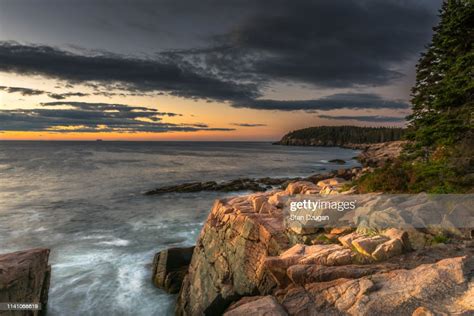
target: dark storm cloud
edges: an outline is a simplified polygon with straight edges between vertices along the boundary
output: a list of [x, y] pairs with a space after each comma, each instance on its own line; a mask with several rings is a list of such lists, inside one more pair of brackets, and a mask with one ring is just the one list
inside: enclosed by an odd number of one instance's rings
[[[148, 132], [191, 131], [208, 130], [229, 131], [234, 129], [222, 128], [210, 128], [206, 125], [198, 126], [191, 124], [177, 124], [167, 123], [162, 121], [162, 116], [179, 116], [181, 114], [165, 112], [159, 112], [158, 110], [145, 107], [131, 106], [120, 104], [96, 103], [74, 102], [50, 102], [42, 104], [43, 108], [35, 109], [0, 110], [0, 132], [5, 131], [43, 131], [66, 132], [120, 132], [125, 133]], [[59, 106], [64, 108], [54, 108]]]
[[[383, 85], [404, 76], [396, 67], [405, 61], [414, 59], [429, 41], [432, 27], [437, 21], [436, 12], [433, 5], [420, 2], [393, 0], [381, 1], [375, 0], [293, 1], [270, 0], [258, 2], [261, 6], [272, 9], [259, 11], [235, 27], [231, 31], [216, 38], [217, 45], [215, 51], [204, 50], [201, 57], [207, 65], [224, 76], [237, 79], [254, 76], [262, 80], [294, 81], [326, 87], [350, 87], [364, 85]], [[191, 54], [200, 55], [195, 49]]]
[[106, 85], [120, 86], [123, 90], [136, 91], [166, 91], [173, 95], [189, 98], [208, 98], [218, 100], [249, 98], [257, 96], [256, 86], [252, 84], [246, 84], [220, 80], [200, 69], [184, 62], [178, 64], [164, 55], [160, 56], [155, 59], [142, 59], [120, 56], [108, 53], [103, 53], [92, 55], [81, 55], [75, 54], [47, 46], [29, 46], [11, 42], [1, 42], [0, 47], [0, 71], [9, 72], [24, 75], [40, 75], [51, 78], [65, 80], [71, 83], [80, 83], [95, 82]]
[[340, 120], [344, 121], [351, 120], [366, 122], [375, 122], [379, 123], [388, 122], [386, 123], [392, 122], [394, 123], [405, 122], [405, 118], [403, 117], [380, 116], [335, 116], [323, 115], [319, 115], [319, 118], [333, 120]]
[[234, 107], [250, 108], [254, 109], [265, 110], [295, 111], [297, 110], [314, 111], [319, 110], [324, 111], [336, 109], [404, 109], [409, 108], [409, 104], [401, 101], [386, 100], [375, 94], [357, 93], [343, 93], [332, 95], [318, 99], [310, 100], [276, 100], [260, 99], [250, 100], [233, 104]]
[[[208, 0], [202, 1], [147, 1], [121, 1], [115, 6], [106, 1], [86, 1], [84, 6], [72, 1], [66, 5], [53, 1], [46, 6], [58, 7], [58, 21], [75, 34], [83, 34], [78, 38], [91, 38], [90, 44], [102, 50], [79, 49], [81, 43], [75, 43], [74, 53], [49, 46], [24, 45], [13, 42], [0, 42], [0, 71], [29, 75], [38, 75], [63, 80], [68, 84], [80, 83], [103, 88], [100, 93], [109, 88], [120, 89], [132, 94], [164, 93], [187, 98], [227, 101], [235, 107], [291, 111], [339, 108], [362, 108], [364, 102], [370, 108], [406, 108], [401, 102], [380, 100], [361, 100], [347, 98], [343, 100], [324, 99], [300, 101], [262, 100], [263, 90], [276, 82], [331, 88], [359, 88], [388, 85], [396, 79], [408, 80], [402, 70], [406, 62], [412, 63], [430, 39], [432, 26], [437, 22], [436, 10], [441, 1], [372, 0], [304, 1], [285, 0], [225, 1]], [[15, 12], [31, 12], [31, 19], [35, 20], [36, 9], [25, 5], [17, 7]], [[141, 44], [134, 54], [146, 51], [148, 58], [130, 54], [130, 47]], [[162, 41], [175, 44], [175, 50], [159, 46]], [[49, 16], [53, 11], [43, 7], [38, 9]], [[62, 42], [69, 44], [69, 32]], [[92, 21], [91, 11], [98, 20]], [[121, 52], [121, 56], [107, 51]]]
[[0, 90], [9, 93], [18, 93], [22, 95], [23, 96], [28, 96], [41, 95], [45, 93], [45, 91], [34, 89], [18, 87], [14, 87], [0, 86]]
[[244, 127], [260, 127], [267, 126], [266, 124], [250, 123], [232, 123], [231, 125], [235, 126]]
[[57, 101], [55, 102], [45, 102], [40, 104], [43, 106], [47, 106], [51, 107], [58, 106], [69, 106], [73, 108], [78, 109], [82, 111], [111, 111], [125, 115], [130, 118], [146, 117], [150, 119], [154, 118], [158, 116], [167, 116], [171, 117], [176, 116], [182, 116], [182, 114], [173, 113], [169, 112], [160, 112], [156, 109], [145, 107], [131, 106], [122, 104], [100, 103], [81, 102], [69, 101]]

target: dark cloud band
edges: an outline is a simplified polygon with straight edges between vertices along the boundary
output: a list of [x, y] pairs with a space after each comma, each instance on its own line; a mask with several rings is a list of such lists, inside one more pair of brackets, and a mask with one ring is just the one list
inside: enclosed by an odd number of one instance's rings
[[0, 110], [0, 132], [9, 131], [39, 131], [62, 132], [112, 132], [125, 133], [148, 132], [193, 131], [205, 130], [222, 131], [229, 131], [234, 130], [227, 128], [212, 128], [202, 124], [198, 125], [188, 124], [175, 124], [163, 122], [162, 118], [166, 116], [170, 117], [182, 115], [177, 113], [161, 112], [152, 108], [132, 106], [121, 104], [75, 102], [49, 102], [42, 104], [43, 108], [23, 110], [22, 109], [14, 110]]
[[336, 94], [318, 99], [308, 100], [272, 100], [262, 99], [248, 100], [234, 103], [233, 107], [249, 108], [263, 110], [294, 111], [298, 110], [311, 111], [319, 110], [324, 111], [336, 109], [405, 109], [409, 108], [409, 104], [405, 102], [401, 101], [386, 100], [375, 94], [357, 93], [347, 93], [345, 94]]
[[166, 91], [173, 95], [189, 98], [199, 98], [221, 100], [248, 98], [252, 98], [258, 95], [257, 87], [253, 84], [245, 84], [232, 81], [225, 81], [212, 76], [204, 70], [183, 62], [178, 63], [164, 54], [154, 59], [141, 59], [116, 55], [109, 53], [105, 53], [87, 56], [75, 54], [62, 50], [46, 46], [29, 46], [11, 42], [0, 42], [0, 71], [9, 72], [24, 75], [40, 75], [51, 78], [64, 80], [73, 83], [90, 83], [97, 82], [103, 85], [109, 85], [130, 91]]

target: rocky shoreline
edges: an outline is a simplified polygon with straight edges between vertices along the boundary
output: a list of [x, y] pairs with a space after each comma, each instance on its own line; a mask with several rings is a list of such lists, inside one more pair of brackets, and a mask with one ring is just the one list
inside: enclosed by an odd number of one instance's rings
[[[474, 248], [471, 223], [466, 223], [467, 230], [440, 227], [419, 229], [404, 222], [402, 227], [377, 227], [366, 223], [379, 223], [397, 215], [393, 208], [379, 210], [369, 198], [363, 216], [364, 221], [348, 226], [347, 218], [360, 218], [361, 214], [347, 214], [329, 227], [308, 230], [285, 224], [285, 201], [298, 193], [341, 198], [356, 191], [347, 187], [348, 180], [371, 170], [370, 166], [354, 171], [338, 171], [346, 176], [290, 182], [284, 187], [247, 195], [217, 200], [206, 221], [187, 265], [178, 267], [181, 271], [186, 270], [181, 284], [173, 284], [179, 288], [176, 310], [176, 315], [336, 315], [438, 315], [451, 314], [468, 315], [474, 311]], [[378, 166], [390, 161], [402, 144], [369, 145], [362, 154], [371, 164]], [[396, 212], [411, 212], [411, 217], [420, 220], [433, 215], [426, 211], [429, 207], [421, 194], [416, 203]], [[166, 271], [172, 262], [167, 260], [155, 261], [154, 271]], [[166, 251], [158, 258], [168, 258]], [[391, 148], [387, 153], [383, 153], [383, 148]]]
[[[269, 177], [257, 178], [242, 178], [226, 181], [218, 182], [214, 181], [198, 182], [191, 182], [173, 185], [159, 187], [145, 192], [144, 195], [156, 195], [170, 193], [188, 193], [205, 191], [228, 192], [246, 191], [261, 192], [276, 188], [285, 189], [289, 183], [297, 181], [307, 181], [315, 183], [322, 180], [337, 177], [343, 178], [347, 180], [357, 177], [366, 172], [372, 167], [379, 167], [391, 161], [400, 154], [403, 147], [406, 143], [405, 141], [394, 141], [394, 142], [370, 144], [357, 144], [347, 145], [346, 148], [363, 150], [356, 159], [362, 164], [370, 168], [365, 169], [358, 167], [347, 169], [342, 168], [331, 172], [314, 174], [307, 177], [283, 178], [273, 178]], [[333, 159], [328, 161], [342, 166], [347, 162], [341, 159]]]
[[[174, 192], [195, 192], [205, 190], [213, 190], [226, 192], [244, 190], [257, 193], [216, 200], [194, 246], [186, 248], [170, 248], [156, 254], [152, 266], [152, 281], [155, 286], [177, 296], [176, 315], [363, 315], [471, 315], [474, 311], [474, 218], [464, 209], [458, 209], [448, 214], [437, 214], [425, 195], [420, 194], [413, 203], [406, 203], [399, 210], [385, 200], [385, 208], [380, 208], [377, 195], [365, 199], [363, 209], [342, 214], [330, 225], [315, 227], [287, 224], [285, 209], [288, 199], [298, 195], [309, 195], [342, 200], [347, 196], [358, 193], [349, 182], [394, 159], [400, 152], [404, 142], [365, 145], [359, 158], [365, 167], [340, 170], [303, 178], [285, 179], [262, 178], [256, 179], [239, 179], [221, 183], [213, 182], [194, 183], [156, 189], [146, 193], [150, 195]], [[20, 315], [45, 315], [51, 271], [48, 261], [49, 249], [33, 249], [9, 254], [0, 255], [0, 302], [33, 302], [42, 304], [42, 311], [16, 313]], [[439, 217], [444, 226], [431, 226], [427, 224], [434, 217]], [[414, 226], [405, 218], [413, 219], [420, 223], [426, 222], [422, 229]], [[460, 228], [454, 224], [460, 217], [465, 219]], [[392, 221], [393, 225], [379, 225]]]
[[289, 184], [296, 181], [305, 181], [316, 182], [337, 176], [346, 179], [350, 179], [361, 171], [363, 168], [356, 167], [351, 169], [342, 169], [320, 174], [314, 174], [307, 177], [287, 178], [272, 178], [268, 177], [262, 178], [242, 178], [218, 183], [214, 181], [204, 182], [193, 182], [161, 187], [145, 192], [144, 195], [155, 195], [169, 193], [185, 193], [207, 191], [228, 192], [247, 191], [262, 192], [276, 188], [285, 188]]
[[[311, 315], [315, 314], [334, 315], [422, 315], [455, 314], [466, 315], [474, 310], [474, 251], [471, 232], [459, 231], [457, 235], [452, 232], [450, 242], [437, 240], [438, 231], [393, 228], [372, 230], [366, 228], [339, 225], [309, 232], [291, 228], [284, 224], [284, 198], [298, 194], [330, 193], [335, 197], [345, 195], [341, 192], [344, 182], [336, 179], [315, 183], [301, 181], [292, 183], [286, 189], [218, 200], [214, 205], [197, 241], [187, 272], [180, 287], [176, 311], [176, 315]], [[384, 213], [370, 207], [365, 215], [369, 218], [384, 218]], [[416, 216], [424, 216], [418, 204], [411, 209]]]

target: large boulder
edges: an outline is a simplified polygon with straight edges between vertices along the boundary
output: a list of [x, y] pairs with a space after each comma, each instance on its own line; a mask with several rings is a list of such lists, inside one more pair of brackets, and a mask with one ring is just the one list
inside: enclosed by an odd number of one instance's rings
[[266, 295], [277, 285], [268, 274], [264, 265], [265, 257], [278, 255], [283, 249], [287, 249], [289, 241], [286, 235], [282, 212], [270, 214], [261, 211], [261, 207], [265, 204], [261, 197], [268, 199], [272, 192], [265, 195], [259, 194], [244, 197], [230, 198], [216, 201], [198, 239], [191, 262], [177, 301], [176, 314], [183, 315], [222, 314], [231, 303], [244, 296], [260, 294]]
[[179, 248], [172, 248], [164, 250], [156, 254], [153, 261], [152, 269], [152, 280], [155, 286], [164, 290], [169, 293], [174, 294], [179, 292], [183, 280], [191, 260], [194, 248], [195, 247]]
[[37, 303], [41, 305], [41, 310], [29, 311], [18, 311], [6, 315], [46, 315], [51, 268], [48, 262], [50, 250], [48, 249], [39, 248], [28, 250], [5, 254], [0, 255], [0, 302], [5, 303]]

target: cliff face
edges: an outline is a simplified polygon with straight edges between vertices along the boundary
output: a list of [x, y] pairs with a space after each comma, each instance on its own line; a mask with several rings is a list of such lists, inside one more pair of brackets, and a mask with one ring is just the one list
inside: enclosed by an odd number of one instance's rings
[[[337, 196], [344, 184], [342, 179], [330, 179], [316, 183], [305, 181], [291, 183], [284, 191], [275, 191], [225, 199], [216, 202], [199, 236], [187, 274], [184, 279], [178, 299], [176, 314], [181, 315], [302, 315], [377, 315], [409, 315], [418, 313], [466, 313], [474, 310], [474, 283], [472, 279], [474, 271], [474, 251], [472, 240], [462, 240], [443, 245], [436, 245], [431, 234], [415, 230], [382, 229], [375, 232], [341, 226], [310, 231], [284, 224], [283, 205], [290, 194], [316, 194], [320, 192]], [[387, 214], [368, 207], [363, 215], [371, 222], [394, 213], [393, 209], [387, 210]], [[421, 216], [420, 209], [414, 206], [414, 215]]]
[[0, 255], [0, 302], [19, 303], [41, 303], [42, 307], [42, 311], [18, 311], [10, 315], [46, 315], [51, 268], [48, 263], [49, 253], [49, 249], [32, 249], [29, 250]]
[[250, 197], [239, 197], [231, 199], [217, 201], [214, 206], [203, 228], [196, 245], [191, 263], [180, 292], [177, 307], [177, 315], [222, 314], [229, 304], [242, 296], [260, 293], [268, 293], [275, 286], [275, 282], [269, 276], [265, 270], [264, 263], [266, 257], [278, 255], [280, 251], [288, 247], [288, 239], [283, 232], [282, 212], [273, 205], [268, 202], [268, 194], [258, 194]]

